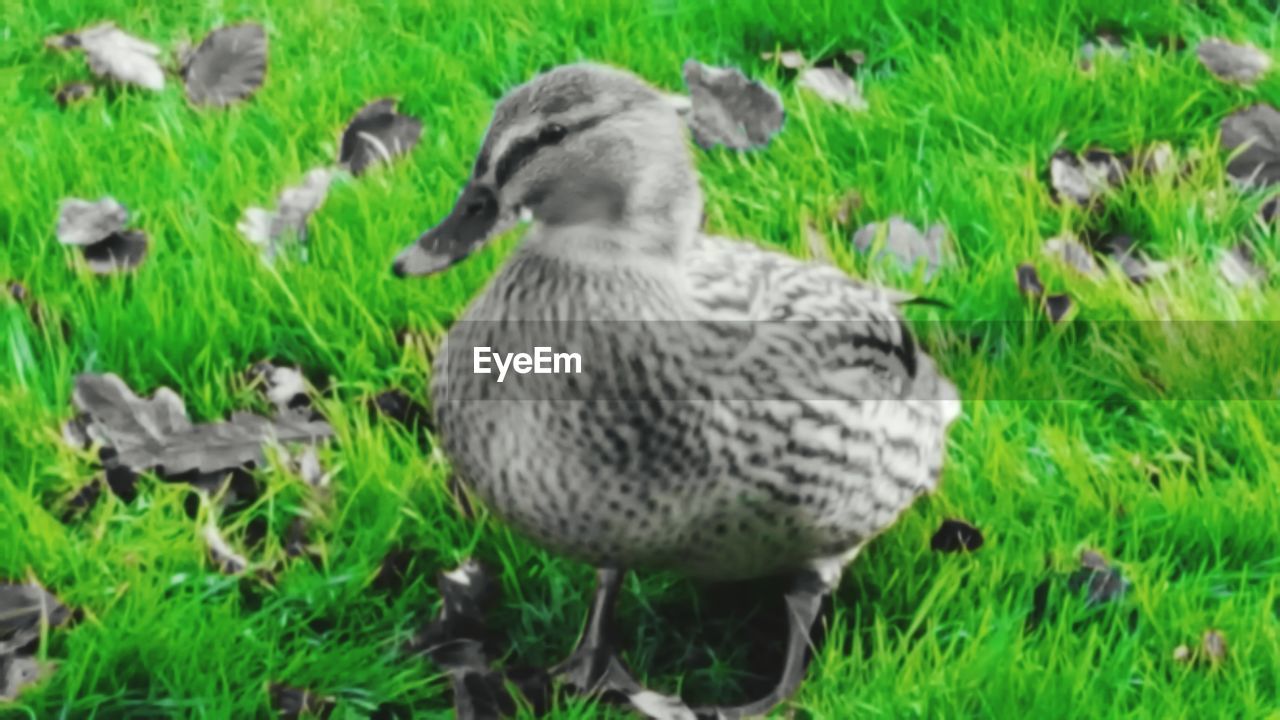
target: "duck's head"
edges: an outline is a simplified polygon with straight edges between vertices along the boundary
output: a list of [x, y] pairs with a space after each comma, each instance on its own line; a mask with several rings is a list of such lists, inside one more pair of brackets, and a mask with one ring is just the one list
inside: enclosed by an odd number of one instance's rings
[[585, 226], [626, 229], [629, 237], [648, 238], [645, 252], [671, 252], [682, 238], [696, 232], [701, 216], [702, 200], [683, 125], [672, 99], [629, 72], [602, 65], [583, 63], [554, 68], [513, 89], [498, 103], [469, 178], [450, 214], [397, 256], [392, 269], [399, 276], [431, 274], [446, 269], [523, 218], [551, 229]]

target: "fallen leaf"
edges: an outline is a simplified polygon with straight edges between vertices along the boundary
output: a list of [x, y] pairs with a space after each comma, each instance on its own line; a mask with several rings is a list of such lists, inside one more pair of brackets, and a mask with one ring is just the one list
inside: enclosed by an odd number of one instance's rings
[[1225, 639], [1220, 631], [1213, 629], [1209, 629], [1203, 634], [1201, 646], [1205, 656], [1209, 661], [1215, 664], [1224, 660], [1227, 653], [1227, 647]]
[[1101, 271], [1096, 262], [1091, 251], [1077, 240], [1073, 234], [1067, 233], [1048, 239], [1042, 248], [1046, 254], [1055, 258], [1067, 266], [1084, 275], [1092, 277], [1101, 277]]
[[798, 80], [798, 85], [813, 92], [826, 101], [842, 105], [856, 111], [866, 111], [869, 105], [862, 95], [858, 83], [838, 67], [811, 67], [802, 71]]
[[395, 157], [405, 154], [417, 145], [422, 131], [422, 122], [416, 118], [395, 112], [396, 100], [388, 98], [371, 101], [358, 111], [343, 132], [340, 145], [339, 163], [353, 174], [358, 176], [371, 166], [379, 162], [390, 163]]
[[157, 46], [123, 32], [109, 21], [95, 26], [46, 39], [46, 45], [60, 49], [82, 49], [85, 53], [90, 69], [95, 75], [157, 91], [164, 88], [164, 73], [157, 59], [161, 51]]
[[1136, 248], [1132, 237], [1123, 233], [1110, 235], [1102, 241], [1107, 250], [1108, 258], [1116, 263], [1130, 281], [1139, 285], [1167, 273], [1170, 267], [1168, 263], [1153, 260]]
[[287, 241], [294, 238], [300, 243], [305, 243], [307, 236], [307, 220], [323, 203], [335, 174], [330, 168], [317, 168], [308, 172], [301, 184], [287, 188], [279, 195], [276, 210], [270, 211], [255, 206], [247, 209], [237, 227], [246, 239], [262, 248], [264, 261], [271, 262], [284, 250]]
[[1233, 247], [1221, 250], [1219, 255], [1218, 264], [1219, 271], [1229, 284], [1236, 288], [1259, 284], [1267, 278], [1267, 273], [1255, 261], [1252, 249], [1246, 243], [1239, 243]]
[[372, 399], [372, 407], [377, 414], [388, 418], [409, 429], [422, 429], [434, 432], [433, 424], [430, 411], [423, 405], [414, 400], [408, 393], [398, 389], [392, 389], [381, 392]]
[[332, 697], [318, 696], [309, 690], [273, 682], [269, 687], [271, 703], [278, 716], [290, 720], [294, 720], [304, 717], [321, 719], [330, 717], [337, 705]]
[[123, 229], [128, 217], [127, 210], [113, 198], [106, 196], [97, 201], [90, 201], [77, 198], [65, 198], [60, 205], [56, 233], [59, 242], [66, 245], [87, 246], [100, 242]]
[[781, 66], [788, 69], [795, 70], [804, 66], [807, 62], [805, 56], [799, 50], [782, 50], [780, 51], [769, 51], [761, 53], [761, 59], [770, 62], [776, 62]]
[[738, 150], [754, 149], [765, 146], [782, 128], [785, 121], [785, 111], [780, 97], [777, 92], [758, 81], [749, 80], [739, 69], [708, 66], [691, 59], [683, 64], [683, 76], [691, 97], [691, 109], [686, 118], [695, 142], [705, 149], [719, 145]]
[[1077, 592], [1082, 588], [1087, 588], [1085, 599], [1086, 604], [1091, 606], [1105, 603], [1122, 598], [1129, 588], [1129, 583], [1121, 574], [1119, 570], [1109, 565], [1103, 557], [1095, 551], [1087, 550], [1081, 554], [1081, 568], [1070, 577], [1070, 585], [1072, 592]]
[[1271, 185], [1280, 180], [1280, 113], [1272, 106], [1265, 104], [1257, 104], [1231, 114], [1222, 121], [1220, 132], [1220, 143], [1232, 156], [1227, 164], [1227, 173], [1236, 181], [1246, 186], [1258, 187]]
[[811, 220], [805, 220], [802, 230], [811, 260], [833, 265], [834, 261], [831, 252], [827, 245], [827, 240], [825, 236]]
[[1020, 293], [1029, 297], [1038, 298], [1044, 294], [1045, 288], [1034, 266], [1029, 263], [1023, 263], [1017, 266], [1015, 274], [1016, 283]]
[[148, 248], [147, 234], [139, 230], [125, 230], [113, 234], [101, 241], [83, 248], [83, 254], [90, 270], [97, 274], [109, 274], [124, 270], [131, 270], [137, 268], [145, 258]]
[[1068, 314], [1073, 307], [1073, 303], [1069, 295], [1064, 293], [1046, 296], [1044, 299], [1044, 306], [1047, 317], [1054, 323], [1061, 322]]
[[1191, 661], [1191, 650], [1186, 644], [1179, 644], [1174, 650], [1172, 654], [1172, 658], [1175, 662], [1184, 663]]
[[71, 618], [71, 613], [58, 599], [35, 583], [15, 584], [0, 582], [0, 701], [13, 700], [28, 686], [40, 680], [50, 667], [37, 658], [34, 643], [40, 639], [43, 628], [61, 625]]
[[938, 223], [932, 226], [926, 234], [900, 216], [895, 215], [883, 223], [871, 223], [858, 230], [853, 236], [852, 242], [861, 253], [869, 251], [883, 230], [883, 249], [898, 260], [899, 264], [909, 272], [914, 269], [918, 262], [923, 261], [925, 266], [925, 278], [929, 279], [937, 272], [942, 262], [943, 242], [946, 237], [946, 228]]
[[172, 476], [193, 471], [206, 474], [234, 470], [250, 464], [260, 465], [264, 462], [263, 445], [270, 442], [314, 442], [331, 436], [333, 431], [327, 422], [285, 414], [271, 419], [247, 413], [234, 413], [228, 421], [193, 424], [188, 418], [181, 397], [167, 388], [159, 388], [151, 399], [141, 399], [116, 375], [80, 374], [76, 378], [73, 402], [78, 410], [88, 416], [87, 435], [113, 451], [102, 456], [106, 468], [123, 467], [136, 474], [154, 469], [160, 475]]
[[250, 563], [244, 556], [233, 549], [222, 535], [211, 515], [202, 532], [202, 537], [216, 566], [225, 574], [232, 575], [238, 575], [249, 569]]
[[967, 522], [956, 519], [945, 519], [940, 527], [931, 538], [931, 550], [938, 552], [950, 553], [959, 552], [972, 552], [982, 547], [984, 543], [984, 538], [980, 530]]
[[60, 107], [65, 108], [72, 104], [82, 101], [92, 96], [94, 92], [93, 86], [84, 82], [72, 82], [58, 88], [55, 92], [54, 96], [55, 100]]
[[863, 207], [863, 200], [861, 194], [856, 190], [850, 190], [843, 195], [837, 204], [833, 215], [837, 222], [842, 226], [848, 226], [853, 216]]
[[218, 28], [208, 34], [196, 50], [183, 60], [181, 71], [188, 99], [195, 105], [223, 106], [248, 97], [258, 90], [264, 82], [267, 66], [268, 45], [266, 33], [262, 26], [255, 23], [246, 23]]
[[1059, 150], [1051, 157], [1049, 167], [1052, 194], [1055, 201], [1060, 202], [1065, 197], [1086, 208], [1094, 205], [1095, 201], [1113, 187], [1118, 185], [1124, 180], [1124, 167], [1116, 156], [1105, 150], [1093, 149], [1085, 152], [1082, 157], [1065, 150]]
[[1206, 38], [1197, 45], [1196, 53], [1201, 63], [1213, 74], [1224, 81], [1248, 85], [1252, 85], [1269, 70], [1272, 61], [1269, 55], [1251, 44], [1236, 44], [1220, 38]]
[[297, 367], [277, 366], [266, 360], [253, 364], [247, 373], [250, 384], [260, 386], [269, 401], [282, 413], [294, 410], [310, 407], [311, 400], [307, 392], [307, 385], [305, 377]]
[[63, 512], [60, 518], [63, 523], [67, 523], [76, 517], [90, 511], [98, 502], [102, 494], [103, 484], [101, 478], [96, 477], [79, 488], [62, 502]]
[[127, 209], [111, 197], [104, 197], [95, 202], [76, 198], [65, 198], [60, 205], [56, 234], [60, 243], [80, 247], [90, 270], [98, 275], [136, 268], [145, 257], [148, 245], [146, 233], [138, 230], [125, 230], [124, 225], [128, 217]]

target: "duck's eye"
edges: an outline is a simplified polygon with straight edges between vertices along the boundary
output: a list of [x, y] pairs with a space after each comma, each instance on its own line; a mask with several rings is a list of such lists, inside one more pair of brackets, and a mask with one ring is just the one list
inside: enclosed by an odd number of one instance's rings
[[544, 127], [541, 131], [538, 138], [540, 144], [554, 144], [559, 142], [566, 136], [567, 132], [566, 128], [559, 124], [553, 123]]

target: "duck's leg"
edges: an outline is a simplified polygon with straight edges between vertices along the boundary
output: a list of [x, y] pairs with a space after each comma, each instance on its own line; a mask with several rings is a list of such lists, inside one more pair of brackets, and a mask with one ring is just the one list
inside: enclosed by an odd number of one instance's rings
[[840, 567], [834, 566], [805, 570], [796, 576], [791, 588], [785, 595], [788, 617], [788, 637], [785, 660], [779, 681], [769, 693], [755, 701], [737, 706], [716, 706], [696, 709], [698, 718], [708, 717], [725, 719], [762, 716], [792, 695], [804, 679], [809, 661], [810, 637], [813, 626], [819, 616], [824, 599], [831, 593], [838, 581]]
[[588, 615], [585, 629], [575, 648], [568, 658], [552, 668], [551, 674], [582, 693], [615, 690], [629, 695], [641, 688], [618, 658], [614, 629], [614, 610], [627, 571], [615, 568], [598, 568], [595, 594]]
[[551, 669], [550, 674], [580, 692], [587, 694], [613, 694], [646, 716], [660, 720], [694, 720], [695, 715], [679, 698], [650, 690], [640, 684], [622, 662], [617, 650], [614, 621], [614, 611], [626, 570], [600, 567], [597, 571], [597, 587], [584, 631], [575, 649], [568, 658]]

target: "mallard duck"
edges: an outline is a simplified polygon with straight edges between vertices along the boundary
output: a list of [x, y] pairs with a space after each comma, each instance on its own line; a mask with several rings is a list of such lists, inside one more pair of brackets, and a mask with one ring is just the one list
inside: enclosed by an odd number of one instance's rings
[[[443, 272], [495, 236], [528, 221], [518, 246], [450, 330], [434, 364], [431, 393], [443, 447], [461, 480], [500, 518], [548, 549], [597, 567], [596, 598], [576, 650], [553, 670], [578, 688], [621, 690], [641, 710], [655, 716], [690, 717], [679, 699], [643, 689], [618, 658], [611, 611], [629, 569], [665, 569], [701, 579], [739, 579], [786, 573], [795, 578], [786, 590], [790, 635], [784, 671], [773, 691], [749, 704], [706, 709], [715, 716], [734, 717], [764, 713], [792, 694], [804, 676], [810, 628], [846, 565], [920, 495], [938, 486], [947, 426], [960, 414], [956, 391], [914, 341], [898, 310], [903, 294], [854, 280], [832, 266], [799, 260], [748, 242], [701, 232], [703, 201], [684, 123], [670, 97], [628, 71], [583, 62], [554, 68], [515, 88], [499, 101], [468, 180], [451, 214], [397, 256], [392, 269], [400, 277]], [[522, 347], [560, 341], [580, 349], [582, 372], [552, 376], [510, 375], [501, 383], [479, 370], [474, 348]]]

